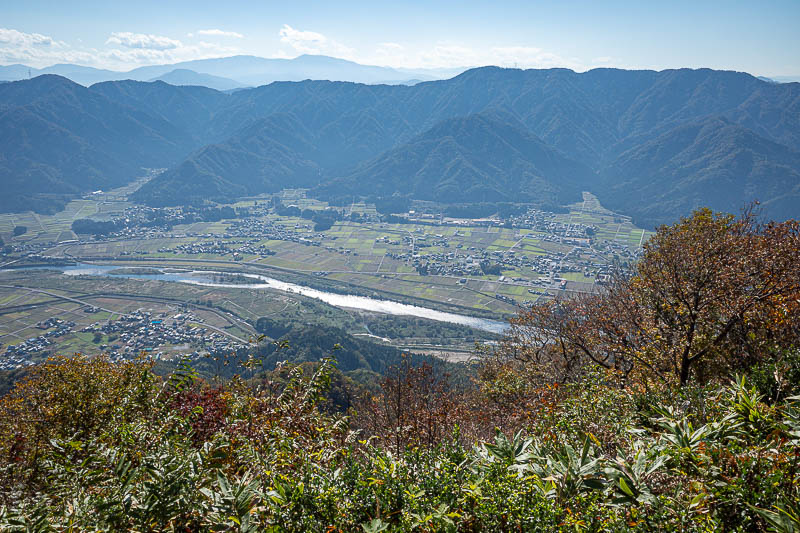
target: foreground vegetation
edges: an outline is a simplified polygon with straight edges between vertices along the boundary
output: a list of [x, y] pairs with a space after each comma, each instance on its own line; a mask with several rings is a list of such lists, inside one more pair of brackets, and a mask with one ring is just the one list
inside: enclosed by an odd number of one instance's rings
[[[363, 411], [371, 416], [358, 432], [359, 419], [329, 413], [324, 393], [334, 371], [330, 361], [322, 362], [305, 378], [299, 368], [285, 369], [256, 384], [237, 381], [211, 388], [194, 381], [188, 367], [160, 382], [145, 364], [113, 364], [100, 360], [62, 359], [37, 368], [33, 376], [3, 400], [0, 451], [2, 458], [0, 528], [6, 531], [303, 531], [412, 530], [427, 531], [588, 530], [765, 530], [770, 525], [783, 532], [798, 526], [798, 466], [800, 462], [800, 404], [797, 397], [770, 404], [743, 379], [723, 388], [690, 388], [671, 398], [631, 394], [590, 375], [581, 382], [537, 391], [538, 400], [508, 413], [490, 398], [498, 393], [489, 386], [474, 394], [452, 393], [424, 367], [407, 367], [398, 380], [386, 380], [383, 391]], [[491, 438], [487, 431], [501, 416], [508, 424]]]
[[[632, 276], [621, 276], [601, 294], [562, 299], [520, 314], [504, 341], [453, 380], [442, 368], [403, 357], [387, 370], [378, 388], [355, 390], [330, 358], [262, 371], [264, 360], [248, 358], [239, 376], [208, 384], [186, 361], [164, 379], [145, 361], [114, 364], [101, 358], [57, 358], [37, 367], [0, 401], [0, 529], [6, 531], [657, 531], [799, 531], [800, 525], [800, 354], [796, 327], [800, 323], [799, 228], [795, 222], [760, 226], [749, 213], [738, 219], [701, 211], [673, 226], [660, 228]], [[267, 355], [272, 362], [290, 351], [280, 342]]]

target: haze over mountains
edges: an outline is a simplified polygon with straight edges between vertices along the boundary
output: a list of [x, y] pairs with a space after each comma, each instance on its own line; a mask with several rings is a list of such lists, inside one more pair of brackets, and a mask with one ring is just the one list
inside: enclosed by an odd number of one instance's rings
[[[775, 84], [744, 73], [707, 70], [628, 71], [602, 68], [579, 74], [565, 69], [523, 70], [486, 67], [467, 71], [453, 78], [410, 86], [321, 81], [280, 82], [228, 94], [203, 87], [180, 87], [161, 82], [109, 81], [85, 87], [53, 75], [0, 85], [0, 178], [4, 184], [1, 210], [52, 210], [78, 192], [116, 186], [137, 176], [141, 167], [168, 167], [167, 171], [141, 188], [133, 198], [155, 206], [230, 200], [238, 196], [301, 186], [322, 197], [400, 195], [443, 202], [522, 201], [548, 206], [579, 200], [582, 189], [594, 192], [606, 206], [627, 214], [645, 226], [672, 221], [700, 205], [736, 213], [748, 200], [759, 199], [767, 216], [778, 219], [800, 216], [800, 83]], [[165, 72], [147, 71], [142, 76], [194, 76], [175, 71], [175, 65]]]
[[318, 55], [302, 55], [292, 59], [270, 58], [241, 55], [221, 58], [186, 61], [172, 64], [146, 66], [123, 72], [71, 64], [58, 64], [38, 69], [19, 64], [0, 67], [0, 81], [18, 81], [45, 74], [60, 75], [85, 86], [106, 81], [130, 80], [141, 81], [163, 80], [174, 85], [201, 85], [223, 91], [237, 88], [258, 86], [277, 81], [301, 81], [307, 79], [345, 81], [372, 84], [380, 83], [393, 84], [406, 84], [452, 77], [466, 69], [402, 69], [365, 65], [338, 58]]
[[236, 89], [242, 87], [241, 83], [231, 79], [197, 72], [187, 69], [176, 69], [147, 81], [163, 81], [169, 84], [179, 86], [202, 86], [223, 91]]

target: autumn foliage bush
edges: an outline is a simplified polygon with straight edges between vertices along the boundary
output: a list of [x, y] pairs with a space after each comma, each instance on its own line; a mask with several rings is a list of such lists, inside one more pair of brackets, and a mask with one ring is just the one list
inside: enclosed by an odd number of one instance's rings
[[298, 367], [282, 370], [287, 379], [277, 388], [232, 381], [211, 387], [198, 380], [186, 363], [166, 380], [157, 378], [146, 363], [115, 364], [101, 359], [55, 359], [40, 367], [0, 403], [0, 531], [436, 531], [676, 530], [789, 531], [798, 524], [800, 489], [800, 399], [795, 397], [769, 404], [743, 377], [724, 387], [686, 387], [678, 393], [659, 392], [643, 395], [618, 387], [599, 366], [577, 381], [549, 387], [503, 408], [535, 413], [528, 417], [509, 412], [509, 426], [489, 427], [501, 396], [486, 386], [454, 392], [430, 366], [399, 367], [372, 401], [377, 419], [363, 426], [358, 414], [334, 414], [322, 407], [334, 368], [332, 361], [323, 361], [307, 376]]
[[522, 312], [512, 322], [512, 329], [504, 344], [506, 357], [535, 364], [545, 380], [565, 381], [580, 376], [583, 368], [598, 365], [614, 371], [629, 384], [666, 386], [727, 381], [737, 373], [798, 347], [800, 336], [800, 225], [795, 221], [761, 224], [750, 209], [738, 218], [701, 209], [671, 226], [661, 226], [644, 246], [644, 254], [631, 273], [621, 273], [602, 291], [557, 299]]

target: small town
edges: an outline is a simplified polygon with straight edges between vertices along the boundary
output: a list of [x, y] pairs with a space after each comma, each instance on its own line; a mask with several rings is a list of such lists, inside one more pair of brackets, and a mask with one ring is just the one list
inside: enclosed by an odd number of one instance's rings
[[[113, 361], [131, 360], [143, 355], [154, 360], [169, 360], [179, 356], [187, 356], [194, 358], [207, 354], [229, 354], [236, 353], [247, 346], [226, 335], [203, 326], [198, 317], [186, 309], [176, 314], [162, 313], [155, 314], [148, 311], [139, 310], [119, 317], [115, 320], [102, 321], [77, 329], [75, 322], [54, 318], [38, 323], [36, 327], [47, 332], [15, 345], [8, 345], [0, 358], [0, 370], [10, 370], [35, 364], [46, 352], [52, 352], [57, 346], [57, 339], [73, 332], [93, 334], [99, 351], [105, 354]], [[86, 313], [96, 312], [95, 308], [85, 308]]]

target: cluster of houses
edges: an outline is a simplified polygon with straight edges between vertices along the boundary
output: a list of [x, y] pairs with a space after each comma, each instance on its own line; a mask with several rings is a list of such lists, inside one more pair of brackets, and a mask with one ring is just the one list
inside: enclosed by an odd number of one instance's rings
[[5, 351], [0, 359], [0, 370], [9, 370], [34, 363], [30, 360], [30, 355], [43, 352], [49, 347], [54, 344], [54, 339], [61, 337], [71, 332], [76, 323], [53, 317], [36, 324], [36, 328], [49, 331], [38, 336], [26, 340], [18, 344], [7, 346]]
[[[97, 352], [107, 354], [111, 360], [124, 360], [136, 357], [143, 353], [155, 359], [167, 358], [185, 354], [191, 345], [195, 350], [194, 355], [198, 356], [202, 353], [221, 354], [231, 354], [247, 347], [227, 336], [199, 325], [198, 320], [191, 312], [184, 311], [169, 317], [165, 312], [156, 314], [140, 310], [123, 316], [114, 321], [101, 321], [82, 328], [78, 332], [94, 334], [105, 342], [97, 344]], [[35, 364], [32, 356], [51, 352], [57, 345], [54, 339], [74, 332], [76, 323], [53, 317], [37, 324], [36, 328], [50, 330], [43, 334], [14, 345], [7, 346], [0, 359], [0, 370], [9, 370]], [[178, 349], [166, 351], [166, 347], [174, 347]]]
[[[199, 242], [181, 244], [171, 248], [166, 247], [158, 249], [159, 253], [169, 252], [190, 255], [199, 255], [203, 254], [225, 256], [230, 256], [235, 259], [241, 258], [244, 250], [239, 249], [241, 245], [251, 245], [250, 248], [254, 248], [253, 243], [245, 241], [232, 241], [215, 240], [211, 241]], [[265, 257], [269, 254], [269, 250], [262, 246], [259, 254]]]
[[321, 246], [321, 241], [327, 238], [323, 233], [310, 233], [313, 224], [297, 224], [293, 227], [281, 224], [276, 224], [269, 219], [249, 217], [232, 221], [224, 236], [229, 237], [257, 237], [261, 240], [265, 239], [292, 242], [309, 246]]
[[241, 348], [241, 344], [220, 333], [208, 329], [197, 324], [197, 318], [187, 310], [170, 317], [165, 313], [154, 314], [150, 312], [140, 310], [135, 312], [121, 316], [117, 321], [100, 322], [81, 328], [82, 332], [99, 333], [107, 337], [112, 344], [99, 344], [100, 350], [112, 357], [129, 358], [145, 352], [158, 359], [165, 354], [158, 349], [167, 346], [179, 346], [185, 349], [192, 345], [208, 351], [227, 351], [234, 352]]
[[[309, 246], [321, 246], [321, 241], [326, 237], [322, 234], [308, 234], [309, 225], [292, 229], [285, 226], [274, 224], [268, 220], [249, 218], [233, 220], [227, 231], [221, 235], [203, 234], [185, 234], [180, 237], [191, 237], [210, 238], [215, 240], [181, 244], [171, 248], [167, 247], [161, 248], [158, 252], [168, 252], [195, 255], [207, 254], [211, 255], [230, 256], [236, 260], [248, 255], [265, 258], [276, 254], [262, 242], [266, 240], [288, 241]], [[332, 240], [336, 237], [327, 237]]]

